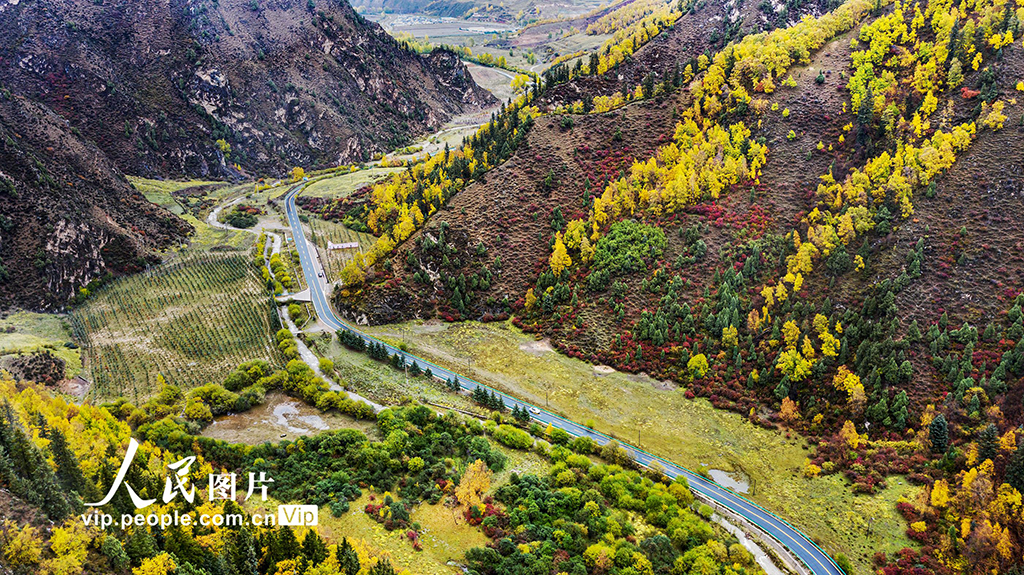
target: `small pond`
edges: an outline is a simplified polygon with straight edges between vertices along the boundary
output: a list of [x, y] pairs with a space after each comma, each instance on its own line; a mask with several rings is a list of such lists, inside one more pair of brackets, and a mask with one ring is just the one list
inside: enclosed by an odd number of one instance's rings
[[712, 480], [725, 487], [729, 488], [738, 493], [746, 494], [750, 492], [750, 481], [747, 475], [741, 471], [729, 472], [717, 469], [709, 469], [708, 474]]
[[202, 435], [208, 437], [234, 443], [242, 443], [254, 445], [269, 441], [293, 440], [301, 436], [314, 435], [327, 430], [348, 428], [357, 429], [370, 436], [375, 436], [375, 426], [373, 422], [358, 420], [336, 412], [324, 413], [312, 406], [278, 391], [267, 393], [265, 402], [243, 413], [225, 415], [217, 418], [203, 430]]

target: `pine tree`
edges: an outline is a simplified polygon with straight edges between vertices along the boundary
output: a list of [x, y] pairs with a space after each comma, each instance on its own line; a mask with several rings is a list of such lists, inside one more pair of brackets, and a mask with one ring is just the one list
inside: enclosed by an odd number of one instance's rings
[[326, 560], [328, 553], [327, 547], [323, 541], [315, 531], [311, 529], [307, 533], [303, 541], [302, 548], [302, 555], [313, 565], [317, 565]]
[[497, 395], [492, 389], [489, 394], [487, 406], [494, 410], [499, 411], [504, 411], [506, 408], [505, 404], [502, 398]]
[[489, 402], [489, 398], [486, 393], [482, 387], [474, 387], [474, 388], [471, 394], [473, 400], [477, 403], [482, 405], [487, 406]]
[[155, 540], [145, 527], [135, 527], [128, 536], [125, 542], [124, 549], [131, 561], [133, 565], [138, 565], [144, 559], [152, 557], [157, 554], [157, 548]]
[[240, 575], [259, 575], [258, 561], [253, 538], [248, 526], [243, 525], [236, 534], [234, 538], [234, 543], [231, 550], [232, 563], [236, 571]]
[[382, 559], [379, 563], [374, 566], [370, 571], [370, 575], [397, 575], [391, 564], [387, 559]]
[[946, 419], [943, 414], [939, 414], [932, 422], [929, 427], [929, 436], [932, 444], [931, 448], [934, 454], [944, 454], [948, 447], [948, 424]]
[[980, 402], [977, 392], [971, 396], [968, 408], [968, 415], [980, 414]]
[[896, 429], [901, 430], [905, 428], [908, 415], [907, 407], [908, 401], [908, 397], [905, 391], [901, 390], [895, 397], [890, 411], [892, 414], [894, 425]]
[[278, 562], [296, 558], [301, 553], [301, 547], [290, 526], [285, 526], [271, 533], [269, 539], [267, 552], [264, 557], [263, 572], [272, 573], [276, 570], [275, 567]]
[[530, 419], [529, 413], [526, 407], [519, 408], [517, 405], [515, 408], [516, 411], [513, 414], [516, 420], [522, 424], [528, 423]]
[[1024, 493], [1024, 448], [1018, 447], [1011, 457], [1007, 465], [1004, 480], [1014, 488], [1020, 492]]
[[654, 78], [653, 73], [648, 73], [644, 78], [642, 82], [642, 94], [644, 98], [649, 98], [653, 96], [654, 90]]
[[164, 542], [164, 550], [172, 554], [181, 561], [187, 562], [196, 565], [202, 565], [207, 552], [200, 546], [195, 538], [184, 533], [180, 526], [173, 525], [168, 528]]
[[37, 502], [41, 499], [32, 489], [31, 483], [27, 480], [19, 477], [15, 471], [15, 466], [3, 445], [0, 445], [0, 485], [4, 485], [8, 486], [12, 493], [30, 502]]
[[346, 575], [356, 575], [360, 569], [360, 563], [357, 554], [345, 537], [344, 537], [342, 543], [336, 548], [336, 557], [341, 571]]
[[889, 410], [886, 396], [885, 396], [884, 392], [881, 398], [874, 406], [868, 409], [870, 418], [877, 423], [880, 423], [889, 416]]
[[11, 405], [6, 400], [0, 408], [0, 447], [4, 448], [10, 459], [10, 466], [14, 473], [25, 481], [12, 484], [12, 488], [20, 488], [23, 492], [18, 494], [31, 504], [38, 505], [50, 519], [58, 522], [74, 512], [67, 499], [68, 495], [62, 490], [52, 468], [48, 462], [22, 429]]
[[789, 396], [789, 388], [786, 381], [785, 376], [783, 379], [774, 390], [774, 394], [777, 399], [781, 401], [783, 399]]
[[49, 448], [57, 468], [57, 475], [60, 485], [68, 492], [75, 492], [88, 501], [95, 501], [96, 491], [95, 486], [85, 478], [79, 466], [77, 459], [70, 449], [63, 432], [56, 428], [51, 430], [50, 435], [51, 442]]
[[996, 426], [991, 423], [981, 431], [978, 442], [979, 448], [979, 461], [983, 462], [986, 460], [994, 460], [997, 452], [998, 430]]

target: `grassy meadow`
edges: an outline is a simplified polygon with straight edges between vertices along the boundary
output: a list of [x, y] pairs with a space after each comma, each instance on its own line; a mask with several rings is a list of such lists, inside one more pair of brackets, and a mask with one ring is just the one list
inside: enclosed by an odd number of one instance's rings
[[18, 311], [13, 311], [0, 319], [0, 356], [16, 354], [34, 353], [47, 351], [65, 361], [65, 377], [70, 378], [74, 377], [82, 371], [82, 354], [80, 349], [65, 346], [72, 340], [65, 321], [60, 315]]
[[750, 478], [751, 499], [791, 522], [832, 553], [841, 552], [865, 567], [876, 550], [895, 551], [915, 544], [905, 536], [905, 525], [894, 504], [902, 498], [913, 500], [919, 490], [896, 477], [889, 478], [888, 488], [874, 495], [854, 495], [845, 479], [834, 475], [808, 480], [801, 471], [810, 452], [803, 438], [756, 426], [738, 414], [715, 409], [705, 399], [689, 400], [671, 382], [661, 382], [645, 376], [598, 369], [584, 362], [557, 353], [507, 323], [466, 323], [410, 322], [405, 324], [365, 328], [368, 332], [396, 344], [404, 337], [410, 352], [467, 375], [579, 422], [592, 422], [597, 430], [636, 444], [638, 433], [643, 448], [694, 470], [709, 469], [741, 472]]

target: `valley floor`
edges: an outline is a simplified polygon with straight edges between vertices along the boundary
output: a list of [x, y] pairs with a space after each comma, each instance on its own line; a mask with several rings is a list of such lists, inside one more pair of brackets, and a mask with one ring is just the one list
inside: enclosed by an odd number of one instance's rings
[[574, 421], [593, 423], [596, 430], [635, 443], [639, 426], [641, 447], [696, 471], [714, 469], [743, 472], [751, 481], [749, 497], [803, 530], [831, 553], [843, 552], [866, 570], [875, 551], [894, 551], [916, 545], [904, 535], [905, 523], [896, 510], [897, 501], [915, 499], [919, 490], [897, 477], [890, 477], [887, 488], [874, 495], [853, 495], [847, 481], [838, 475], [808, 479], [801, 473], [810, 448], [797, 434], [785, 434], [756, 426], [740, 415], [716, 409], [703, 399], [688, 400], [671, 382], [661, 382], [648, 377], [611, 371], [561, 355], [507, 323], [466, 323], [417, 322], [364, 328], [367, 333], [396, 345], [404, 341], [410, 352], [526, 400], [549, 408]]

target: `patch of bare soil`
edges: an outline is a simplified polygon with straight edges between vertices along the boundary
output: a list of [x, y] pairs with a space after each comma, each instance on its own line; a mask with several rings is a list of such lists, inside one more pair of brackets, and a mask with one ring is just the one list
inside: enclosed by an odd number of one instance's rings
[[91, 383], [80, 376], [73, 377], [75, 378], [62, 380], [58, 385], [59, 392], [81, 399], [88, 393]]
[[524, 351], [533, 355], [538, 356], [555, 351], [554, 350], [548, 337], [543, 339], [520, 344], [519, 348]]

